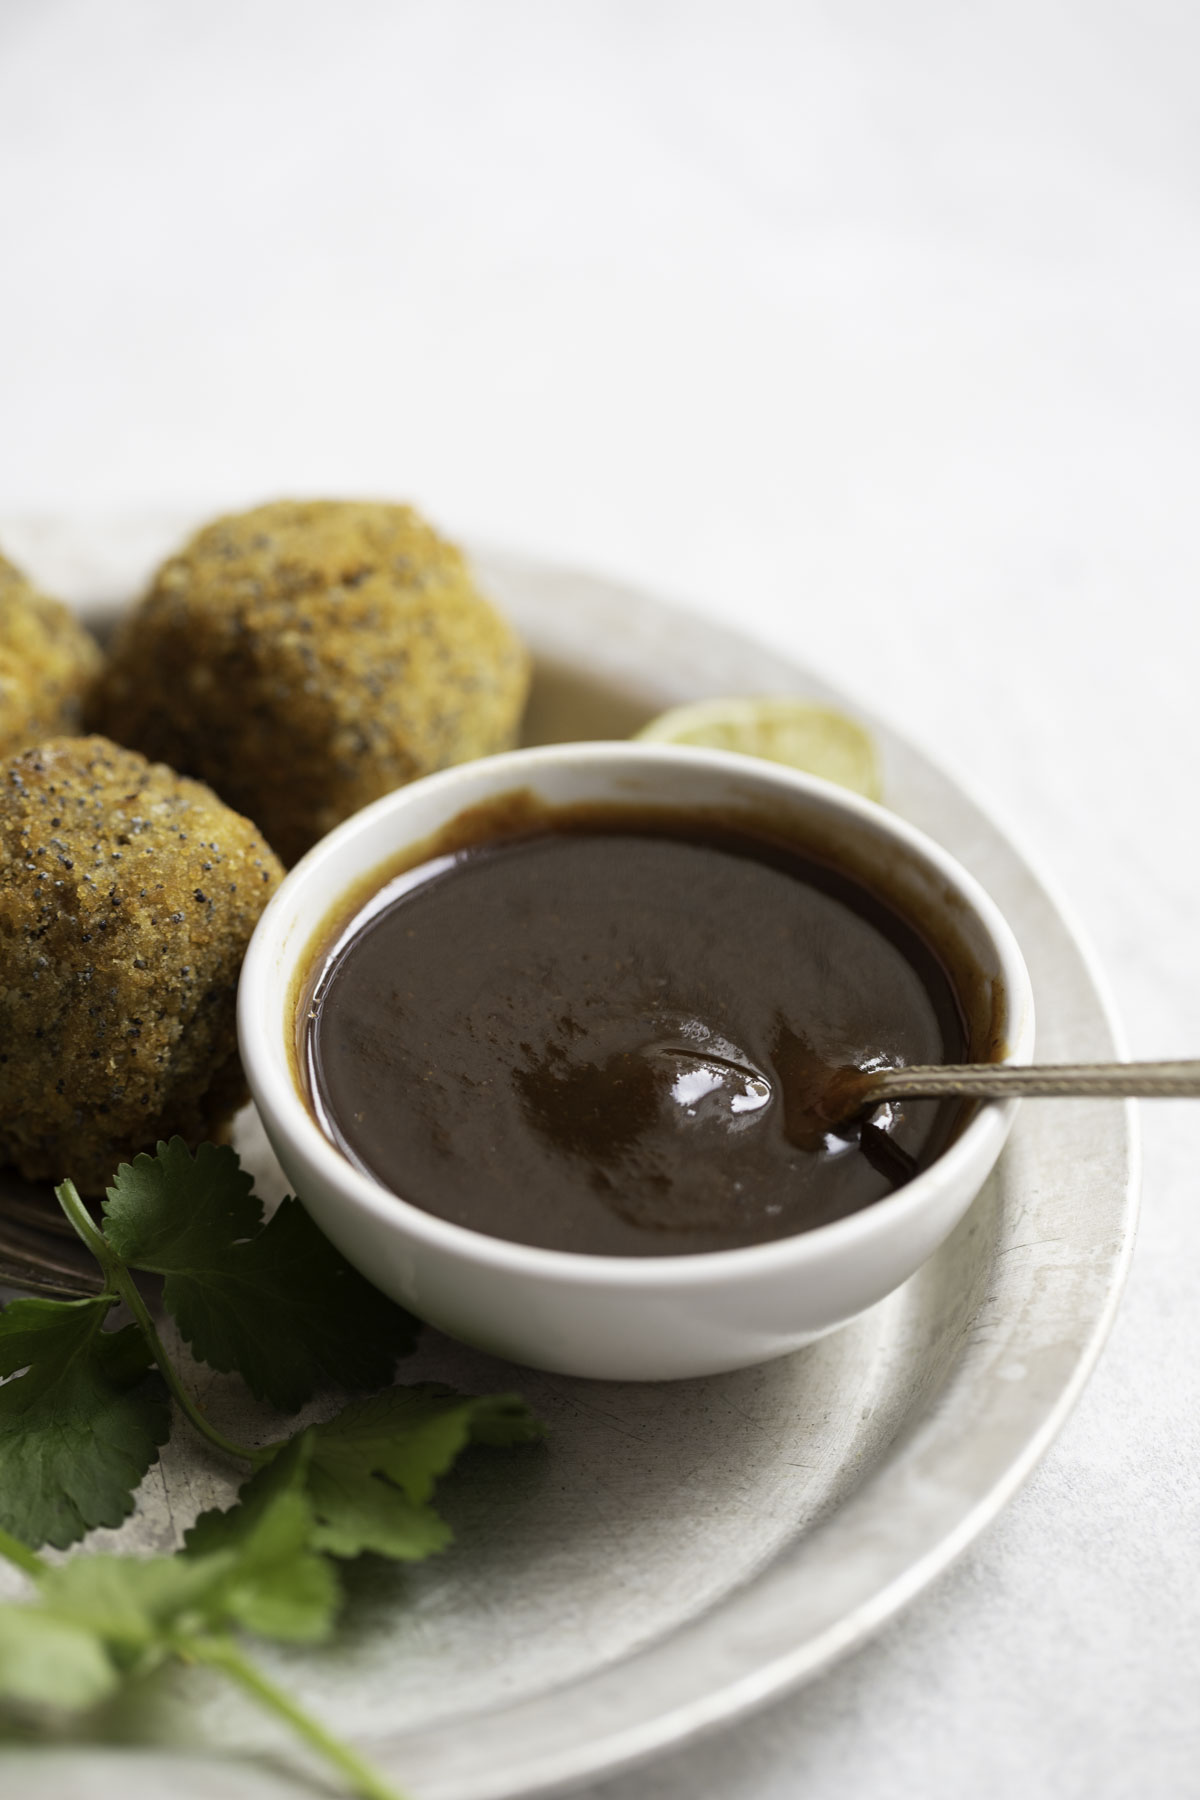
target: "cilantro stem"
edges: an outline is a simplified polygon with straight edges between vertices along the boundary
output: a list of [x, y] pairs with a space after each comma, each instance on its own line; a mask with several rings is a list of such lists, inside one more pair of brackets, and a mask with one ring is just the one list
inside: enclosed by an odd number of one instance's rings
[[44, 1574], [48, 1566], [34, 1550], [0, 1527], [0, 1555], [36, 1581]]
[[100, 1265], [110, 1292], [116, 1291], [114, 1276], [119, 1261], [97, 1228], [72, 1181], [66, 1178], [54, 1191], [61, 1208], [78, 1236]]
[[348, 1746], [331, 1734], [271, 1681], [228, 1639], [189, 1636], [178, 1643], [177, 1652], [187, 1659], [217, 1668], [244, 1688], [259, 1704], [285, 1721], [297, 1734], [341, 1773], [361, 1800], [405, 1800], [402, 1796]]
[[117, 1289], [149, 1344], [153, 1357], [173, 1397], [193, 1427], [215, 1447], [223, 1453], [258, 1467], [270, 1461], [273, 1453], [244, 1446], [228, 1438], [209, 1421], [185, 1388], [163, 1345], [148, 1309], [129, 1271], [119, 1264], [115, 1275]]
[[128, 1306], [175, 1401], [194, 1428], [221, 1452], [257, 1467], [271, 1461], [273, 1451], [255, 1449], [233, 1442], [211, 1424], [186, 1390], [160, 1338], [150, 1313], [131, 1273], [94, 1224], [73, 1182], [65, 1180], [54, 1190], [60, 1206], [80, 1238], [95, 1257], [105, 1277], [107, 1291], [116, 1295]]

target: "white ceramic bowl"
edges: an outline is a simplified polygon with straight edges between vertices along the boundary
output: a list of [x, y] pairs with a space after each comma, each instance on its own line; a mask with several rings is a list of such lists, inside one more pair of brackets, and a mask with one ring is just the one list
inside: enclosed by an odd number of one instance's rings
[[398, 1197], [351, 1164], [319, 1128], [299, 1088], [294, 1059], [296, 991], [318, 936], [350, 889], [471, 807], [523, 788], [549, 806], [604, 802], [678, 810], [715, 808], [784, 826], [800, 846], [835, 848], [839, 861], [883, 888], [891, 904], [917, 918], [969, 987], [995, 998], [994, 1021], [1003, 1060], [1031, 1060], [1034, 1011], [1028, 973], [1010, 929], [978, 884], [934, 843], [878, 805], [777, 765], [716, 752], [622, 743], [552, 745], [468, 763], [399, 789], [349, 819], [312, 849], [283, 882], [260, 920], [246, 959], [239, 995], [239, 1038], [246, 1073], [271, 1143], [293, 1186], [325, 1233], [370, 1280], [421, 1317], [454, 1336], [514, 1361], [570, 1374], [615, 1379], [652, 1379], [704, 1375], [771, 1359], [828, 1332], [883, 1298], [917, 1269], [964, 1214], [1001, 1152], [1016, 1102], [984, 1104], [931, 1166], [894, 1194], [835, 1222], [780, 1240], [731, 1250], [672, 1256], [618, 1257], [549, 1250], [491, 1237], [443, 1220]]

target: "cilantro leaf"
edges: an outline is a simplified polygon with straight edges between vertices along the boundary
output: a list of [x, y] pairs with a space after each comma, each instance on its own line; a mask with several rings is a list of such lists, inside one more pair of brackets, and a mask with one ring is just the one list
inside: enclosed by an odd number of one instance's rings
[[112, 1334], [101, 1330], [113, 1297], [106, 1295], [68, 1303], [31, 1298], [14, 1301], [0, 1315], [0, 1374], [14, 1376], [0, 1387], [0, 1525], [29, 1545], [48, 1543], [63, 1549], [97, 1525], [117, 1525], [133, 1510], [133, 1494], [169, 1433], [169, 1409], [163, 1380], [150, 1370], [151, 1354], [136, 1326]]
[[67, 1358], [88, 1342], [93, 1331], [104, 1319], [112, 1303], [111, 1295], [66, 1302], [38, 1298], [25, 1298], [10, 1302], [0, 1313], [0, 1376], [7, 1376], [36, 1364]]
[[221, 1588], [222, 1613], [228, 1622], [275, 1641], [311, 1643], [327, 1639], [342, 1601], [341, 1585], [334, 1563], [311, 1549], [312, 1510], [303, 1493], [292, 1492], [281, 1496]]
[[233, 1149], [203, 1144], [194, 1157], [177, 1137], [120, 1168], [104, 1207], [105, 1237], [124, 1263], [165, 1276], [164, 1303], [196, 1357], [220, 1370], [239, 1372], [257, 1398], [294, 1411], [324, 1382], [359, 1391], [390, 1382], [396, 1357], [412, 1348], [417, 1327], [412, 1318], [357, 1274], [331, 1245], [295, 1199], [286, 1199], [265, 1226], [260, 1205]]
[[499, 1446], [528, 1442], [540, 1435], [540, 1428], [522, 1402], [512, 1396], [466, 1398], [442, 1387], [428, 1386], [391, 1389], [349, 1406], [326, 1425], [317, 1428], [308, 1487], [317, 1521], [314, 1545], [344, 1558], [369, 1550], [402, 1560], [416, 1560], [444, 1547], [453, 1539], [450, 1529], [429, 1504], [437, 1478], [451, 1467], [462, 1450], [473, 1441]]
[[316, 1641], [326, 1635], [341, 1597], [337, 1576], [328, 1559], [312, 1551], [314, 1517], [306, 1489], [314, 1435], [308, 1430], [291, 1439], [253, 1481], [253, 1493], [229, 1514], [210, 1512], [201, 1519], [230, 1521], [223, 1530], [205, 1531], [200, 1520], [187, 1535], [187, 1557], [213, 1563], [223, 1552], [236, 1551], [236, 1563], [222, 1591], [227, 1618], [258, 1634], [291, 1641]]
[[193, 1155], [179, 1135], [159, 1145], [156, 1154], [140, 1153], [131, 1164], [120, 1164], [104, 1205], [104, 1236], [128, 1264], [158, 1269], [162, 1259], [169, 1269], [205, 1259], [214, 1241], [236, 1241], [253, 1236], [262, 1226], [264, 1208], [254, 1193], [252, 1176], [241, 1168], [237, 1153], [230, 1147], [204, 1142]]
[[[507, 1396], [468, 1398], [436, 1385], [392, 1389], [352, 1404], [327, 1423], [310, 1427], [239, 1489], [239, 1504], [226, 1512], [210, 1511], [200, 1516], [186, 1538], [188, 1554], [211, 1553], [239, 1540], [265, 1498], [282, 1478], [279, 1465], [286, 1463], [286, 1479], [305, 1493], [312, 1515], [311, 1547], [345, 1559], [369, 1550], [398, 1560], [418, 1560], [441, 1549], [451, 1541], [451, 1530], [429, 1503], [437, 1478], [448, 1470], [462, 1450], [472, 1442], [500, 1447], [532, 1441], [542, 1435], [542, 1428], [519, 1399]], [[302, 1441], [308, 1446], [302, 1456], [294, 1449]]]
[[328, 1635], [342, 1595], [334, 1565], [308, 1547], [314, 1519], [302, 1485], [310, 1448], [301, 1436], [265, 1472], [269, 1479], [225, 1547], [213, 1555], [142, 1558], [100, 1554], [76, 1556], [58, 1568], [46, 1566], [37, 1576], [37, 1601], [0, 1606], [0, 1714], [30, 1715], [87, 1710], [110, 1698], [125, 1677], [144, 1674], [173, 1654], [188, 1654], [221, 1641], [212, 1637], [237, 1626], [280, 1640], [313, 1642]]
[[91, 1708], [111, 1696], [119, 1682], [117, 1671], [92, 1632], [51, 1616], [32, 1603], [0, 1606], [0, 1708], [19, 1715], [42, 1712], [67, 1712]]
[[313, 1519], [302, 1481], [309, 1451], [301, 1435], [263, 1471], [265, 1477], [253, 1505], [240, 1510], [238, 1525], [212, 1553], [142, 1559], [98, 1554], [78, 1557], [40, 1577], [43, 1609], [63, 1622], [96, 1633], [120, 1667], [143, 1661], [165, 1635], [237, 1627], [279, 1640], [313, 1642], [327, 1636], [342, 1596], [334, 1566], [310, 1548]]
[[78, 1555], [59, 1567], [49, 1568], [38, 1582], [43, 1612], [61, 1623], [90, 1633], [103, 1644], [118, 1668], [145, 1667], [148, 1653], [160, 1647], [161, 1635], [182, 1618], [207, 1624], [213, 1612], [213, 1596], [230, 1573], [236, 1560], [232, 1554], [196, 1563], [177, 1556], [139, 1557], [95, 1553]]

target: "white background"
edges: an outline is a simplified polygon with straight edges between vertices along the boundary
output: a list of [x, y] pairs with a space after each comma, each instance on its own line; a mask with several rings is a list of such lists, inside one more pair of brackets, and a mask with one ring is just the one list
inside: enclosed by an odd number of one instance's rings
[[[0, 0], [0, 509], [69, 513], [240, 505], [293, 492], [413, 498], [448, 530], [627, 576], [795, 652], [898, 724], [986, 796], [1072, 900], [1100, 951], [1136, 1054], [1200, 1053], [1196, 682], [1200, 663], [1200, 10], [1171, 0], [849, 0], [821, 5], [486, 0], [208, 0]], [[809, 1689], [711, 1743], [594, 1790], [606, 1800], [859, 1800], [1200, 1795], [1200, 1113], [1200, 1109], [1145, 1108], [1147, 1204], [1129, 1292], [1107, 1353], [1076, 1415], [1030, 1485], [974, 1549], [874, 1644]]]

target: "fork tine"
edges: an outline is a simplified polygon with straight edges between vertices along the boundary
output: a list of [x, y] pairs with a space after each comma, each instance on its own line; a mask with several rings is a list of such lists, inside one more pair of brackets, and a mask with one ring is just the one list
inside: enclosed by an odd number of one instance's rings
[[103, 1282], [97, 1272], [73, 1271], [53, 1272], [40, 1258], [36, 1261], [25, 1260], [17, 1253], [12, 1252], [0, 1236], [0, 1290], [15, 1290], [16, 1294], [32, 1294], [44, 1297], [69, 1300], [91, 1297], [103, 1290]]
[[0, 1286], [57, 1298], [78, 1298], [94, 1295], [103, 1289], [103, 1279], [93, 1259], [77, 1239], [50, 1195], [9, 1177], [0, 1191]]
[[5, 1192], [0, 1199], [0, 1220], [10, 1220], [42, 1234], [78, 1242], [74, 1229], [59, 1207], [47, 1194], [32, 1189], [28, 1192], [20, 1191]]

